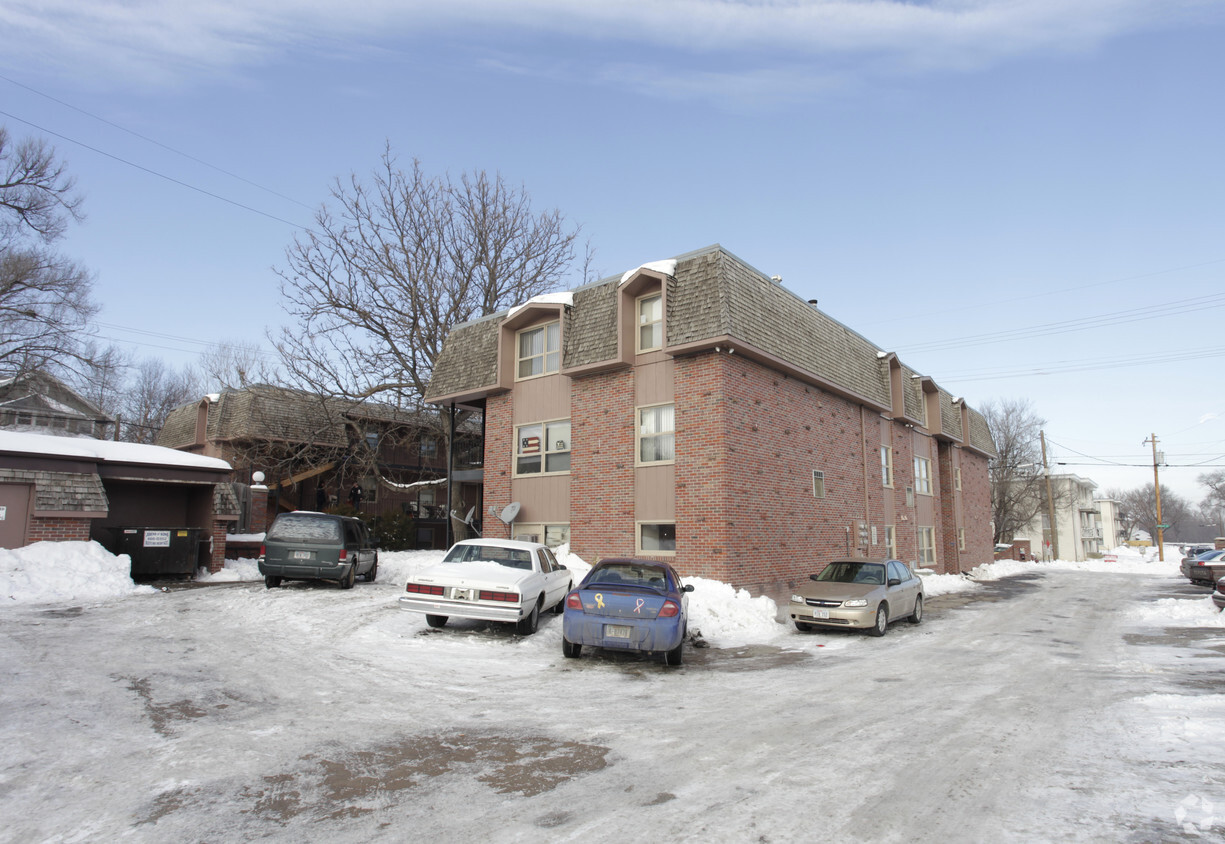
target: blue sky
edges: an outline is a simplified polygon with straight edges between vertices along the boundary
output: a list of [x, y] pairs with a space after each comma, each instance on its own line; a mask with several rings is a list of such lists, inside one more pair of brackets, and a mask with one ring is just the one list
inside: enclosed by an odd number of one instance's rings
[[257, 340], [283, 322], [274, 268], [338, 176], [371, 171], [388, 141], [405, 164], [417, 156], [429, 173], [495, 170], [582, 226], [605, 276], [717, 242], [765, 272], [975, 406], [997, 397], [1028, 397], [1047, 422], [1055, 459], [1104, 488], [1151, 482], [1151, 467], [1100, 465], [1149, 463], [1148, 435], [1157, 433], [1170, 465], [1161, 479], [1198, 502], [1197, 474], [1225, 463], [1224, 345], [1219, 338], [1225, 278], [1225, 3], [1134, 0], [951, 0], [947, 2], [667, 0], [588, 4], [550, 0], [373, 0], [358, 5], [320, 0], [171, 3], [89, 0], [5, 0], [0, 17], [0, 120], [14, 136], [47, 136], [78, 179], [88, 217], [61, 245], [96, 273], [103, 335], [143, 354], [185, 364], [211, 341]]

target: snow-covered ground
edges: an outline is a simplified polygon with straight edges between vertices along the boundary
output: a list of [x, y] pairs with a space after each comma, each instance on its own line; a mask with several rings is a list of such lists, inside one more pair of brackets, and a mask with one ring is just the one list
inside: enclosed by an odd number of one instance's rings
[[[44, 543], [0, 554], [0, 815], [0, 840], [400, 840], [404, 838], [613, 841], [636, 837], [713, 841], [835, 839], [851, 841], [1210, 840], [1225, 834], [1225, 695], [1220, 695], [1225, 624], [1205, 591], [1185, 584], [1172, 548], [1165, 562], [1122, 548], [1113, 563], [992, 563], [966, 576], [924, 575], [930, 610], [922, 626], [896, 625], [880, 640], [840, 631], [805, 635], [780, 622], [774, 601], [708, 580], [692, 579], [691, 624], [712, 647], [688, 649], [682, 669], [615, 653], [562, 659], [558, 618], [545, 618], [537, 635], [522, 638], [497, 625], [457, 621], [436, 632], [395, 604], [409, 573], [439, 560], [439, 552], [381, 553], [378, 582], [343, 592], [331, 585], [302, 583], [265, 591], [252, 560], [232, 562], [204, 588], [160, 590], [131, 583], [126, 562], [89, 543]], [[577, 582], [588, 563], [565, 554]]]

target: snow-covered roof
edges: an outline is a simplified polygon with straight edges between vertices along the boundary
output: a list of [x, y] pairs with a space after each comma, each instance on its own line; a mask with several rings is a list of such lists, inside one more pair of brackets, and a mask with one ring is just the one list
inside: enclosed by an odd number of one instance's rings
[[11, 431], [0, 431], [0, 452], [7, 452], [83, 458], [115, 463], [184, 467], [230, 471], [232, 467], [224, 460], [202, 456], [159, 446], [74, 437], [62, 437]]
[[628, 281], [641, 270], [647, 270], [659, 272], [665, 275], [671, 276], [675, 275], [677, 263], [677, 259], [667, 259], [640, 264], [637, 268], [628, 271], [623, 274], [620, 281], [622, 285]]
[[512, 317], [517, 313], [527, 307], [534, 304], [560, 304], [573, 307], [573, 293], [569, 291], [556, 292], [538, 295], [533, 297], [523, 304], [512, 307], [507, 313], [508, 318]]

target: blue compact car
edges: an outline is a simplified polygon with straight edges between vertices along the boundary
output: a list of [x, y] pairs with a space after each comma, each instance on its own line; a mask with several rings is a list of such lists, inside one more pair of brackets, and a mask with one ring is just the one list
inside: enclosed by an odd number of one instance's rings
[[670, 565], [659, 561], [630, 558], [608, 558], [597, 563], [577, 587], [567, 594], [563, 614], [563, 655], [568, 658], [578, 658], [584, 646], [662, 654], [667, 665], [681, 665], [683, 658], [682, 650], [687, 628], [687, 593], [693, 591], [693, 585], [682, 585], [680, 577]]

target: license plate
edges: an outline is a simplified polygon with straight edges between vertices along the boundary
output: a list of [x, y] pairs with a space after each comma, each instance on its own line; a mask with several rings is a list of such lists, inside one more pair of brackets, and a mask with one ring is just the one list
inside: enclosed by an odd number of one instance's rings
[[632, 627], [624, 625], [604, 625], [605, 637], [610, 638], [621, 638], [628, 639], [631, 637]]
[[456, 600], [474, 600], [474, 589], [455, 588], [452, 592], [452, 598]]
[[311, 559], [311, 552], [302, 550], [294, 551], [292, 555], [293, 559]]
[[822, 619], [829, 619], [830, 615], [829, 610], [825, 609], [813, 609], [812, 614], [813, 618]]

